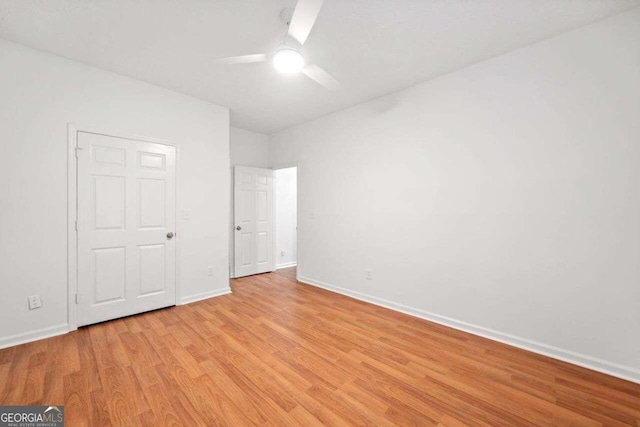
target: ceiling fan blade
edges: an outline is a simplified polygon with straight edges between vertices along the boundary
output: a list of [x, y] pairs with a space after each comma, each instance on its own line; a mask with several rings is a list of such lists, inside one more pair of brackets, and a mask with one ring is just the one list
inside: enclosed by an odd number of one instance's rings
[[251, 54], [253, 55], [234, 56], [232, 57], [218, 58], [217, 61], [227, 64], [242, 64], [247, 63], [262, 62], [267, 60], [267, 54]]
[[332, 91], [337, 91], [340, 87], [340, 83], [332, 76], [327, 72], [321, 68], [313, 64], [310, 64], [301, 71], [310, 78], [319, 84]]
[[324, 0], [298, 0], [297, 4], [290, 22], [288, 34], [302, 45], [304, 44], [311, 30], [315, 23]]

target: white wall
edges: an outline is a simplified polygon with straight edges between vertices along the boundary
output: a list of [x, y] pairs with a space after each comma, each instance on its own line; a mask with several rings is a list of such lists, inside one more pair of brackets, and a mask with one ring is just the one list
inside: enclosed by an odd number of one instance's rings
[[230, 127], [230, 156], [232, 165], [260, 167], [265, 168], [269, 167], [269, 136], [235, 127]]
[[[300, 249], [298, 271], [301, 279], [464, 329], [640, 381], [640, 66], [640, 8], [467, 68], [411, 88], [272, 135], [271, 166], [299, 163]], [[372, 269], [373, 280], [365, 280], [365, 269]]]
[[[67, 314], [67, 122], [84, 127], [94, 127], [122, 134], [136, 134], [179, 143], [178, 269], [181, 301], [186, 301], [228, 290], [229, 140], [229, 113], [227, 109], [134, 80], [34, 50], [23, 46], [0, 40], [0, 183], [0, 221], [2, 228], [0, 235], [0, 346], [26, 339], [66, 330]], [[27, 295], [41, 294], [43, 307], [33, 311], [28, 310]], [[191, 220], [181, 220], [182, 208], [191, 210]], [[208, 277], [207, 268], [214, 265], [215, 274]]]
[[[255, 167], [268, 168], [269, 162], [269, 136], [235, 127], [230, 127], [230, 144], [231, 166], [250, 166]], [[230, 193], [230, 211], [229, 228], [231, 235], [229, 242], [229, 271], [230, 277], [234, 277], [234, 224], [233, 197], [234, 199], [233, 184], [233, 169], [230, 173], [231, 190]]]
[[275, 182], [275, 239], [276, 243], [275, 247], [275, 251], [276, 268], [282, 268], [295, 266], [297, 259], [297, 234], [296, 230], [297, 224], [297, 167], [279, 169], [274, 172]]

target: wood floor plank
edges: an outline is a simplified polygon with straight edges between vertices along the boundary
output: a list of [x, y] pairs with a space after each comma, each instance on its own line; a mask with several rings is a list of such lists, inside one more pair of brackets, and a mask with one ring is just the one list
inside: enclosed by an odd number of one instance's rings
[[231, 294], [183, 306], [173, 307], [87, 327], [66, 335], [0, 350], [0, 405], [23, 404], [64, 405], [68, 425], [303, 426], [330, 425], [517, 426], [640, 426], [640, 385], [418, 319], [297, 282], [295, 268], [233, 280]]
[[65, 376], [63, 385], [65, 413], [65, 422], [70, 425], [87, 426], [91, 425], [91, 415], [94, 410], [90, 399], [88, 385], [89, 378], [81, 371], [79, 371]]
[[[26, 385], [26, 380], [29, 373], [28, 367], [29, 363], [29, 359], [31, 352], [31, 348], [23, 345], [15, 351], [5, 383], [0, 385], [2, 389], [0, 396], [0, 404], [5, 405], [17, 405], [23, 402], [21, 398]], [[33, 351], [37, 351], [35, 347]]]
[[302, 406], [298, 406], [291, 411], [289, 413], [298, 424], [301, 425], [312, 427], [324, 426], [324, 424], [316, 417], [308, 411]]
[[97, 390], [89, 393], [90, 405], [91, 412], [89, 413], [90, 425], [95, 426], [105, 426], [112, 425], [111, 418], [109, 414], [108, 407], [107, 399], [104, 392], [101, 390]]
[[30, 405], [38, 404], [42, 398], [44, 393], [44, 383], [46, 375], [47, 363], [46, 356], [46, 352], [42, 352], [34, 354], [29, 358], [28, 371], [25, 381], [25, 385], [20, 400]]

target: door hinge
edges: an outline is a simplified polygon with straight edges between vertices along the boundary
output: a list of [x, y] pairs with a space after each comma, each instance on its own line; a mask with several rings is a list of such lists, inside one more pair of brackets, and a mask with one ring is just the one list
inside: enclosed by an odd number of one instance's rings
[[75, 155], [77, 159], [78, 157], [78, 155], [79, 151], [84, 150], [84, 148], [78, 147], [76, 147], [75, 150]]
[[75, 303], [78, 304], [79, 304], [79, 295], [77, 292], [75, 295]]
[[75, 230], [78, 231], [78, 222], [76, 219], [75, 224]]

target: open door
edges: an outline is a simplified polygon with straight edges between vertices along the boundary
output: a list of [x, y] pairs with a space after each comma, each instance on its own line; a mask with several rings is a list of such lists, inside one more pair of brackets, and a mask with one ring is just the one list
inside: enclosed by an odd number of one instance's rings
[[235, 166], [234, 171], [234, 239], [235, 277], [242, 277], [255, 274], [274, 271], [273, 240], [273, 171], [269, 169]]

